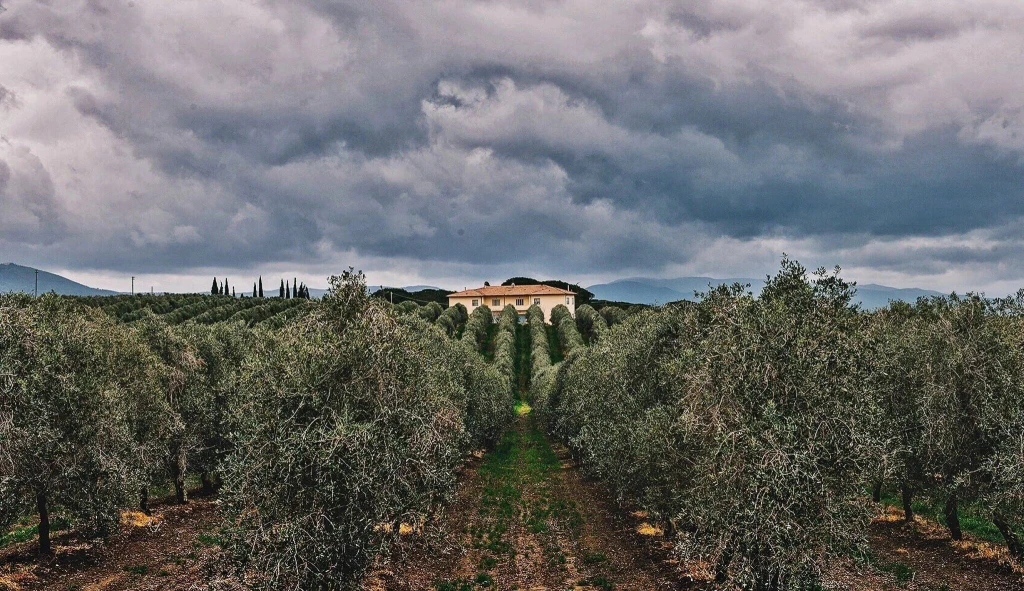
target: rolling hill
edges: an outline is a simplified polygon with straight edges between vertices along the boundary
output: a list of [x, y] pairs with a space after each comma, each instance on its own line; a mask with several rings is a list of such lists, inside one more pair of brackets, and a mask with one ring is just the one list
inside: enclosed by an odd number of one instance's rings
[[[63, 295], [91, 296], [100, 295], [117, 295], [114, 291], [92, 288], [55, 274], [40, 270], [38, 274], [38, 289], [40, 294], [51, 292]], [[36, 269], [10, 263], [0, 265], [0, 293], [13, 292], [33, 293], [35, 288], [35, 275]]]

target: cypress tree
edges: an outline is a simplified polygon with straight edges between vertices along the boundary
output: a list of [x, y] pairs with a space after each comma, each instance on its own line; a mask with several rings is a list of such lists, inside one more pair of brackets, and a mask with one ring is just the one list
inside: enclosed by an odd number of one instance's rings
[[258, 284], [259, 286], [258, 293], [258, 297], [263, 298], [264, 296], [262, 281], [262, 276], [259, 276], [259, 280]]
[[291, 286], [287, 283], [285, 287], [286, 291], [286, 299], [291, 299], [292, 296], [291, 291]]
[[228, 296], [230, 292], [227, 278], [224, 279], [223, 288], [223, 294]]
[[231, 290], [231, 295], [233, 298], [237, 296], [236, 295], [235, 289], [233, 286]]
[[297, 290], [298, 286], [297, 282], [297, 278], [293, 278], [293, 286], [292, 291], [293, 297], [298, 297]]
[[258, 297], [257, 294], [257, 285], [255, 281], [254, 284], [253, 289], [253, 293], [252, 297], [254, 298]]
[[285, 290], [285, 285], [283, 279], [281, 281], [280, 289], [280, 293], [279, 297], [283, 299], [284, 299], [286, 295]]
[[213, 281], [211, 291], [211, 295], [218, 295], [219, 285], [218, 287], [218, 282], [216, 278], [214, 278]]

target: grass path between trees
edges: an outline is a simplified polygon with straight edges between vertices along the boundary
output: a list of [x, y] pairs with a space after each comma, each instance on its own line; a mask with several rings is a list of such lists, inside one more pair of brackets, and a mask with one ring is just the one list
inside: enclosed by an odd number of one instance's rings
[[507, 433], [496, 448], [477, 461], [466, 476], [458, 498], [446, 517], [437, 521], [432, 532], [424, 531], [419, 546], [369, 576], [363, 588], [382, 590], [434, 589], [438, 591], [471, 591], [479, 589], [603, 589], [642, 590], [670, 589], [672, 563], [658, 560], [657, 544], [645, 542], [632, 523], [616, 519], [614, 510], [583, 482], [564, 449], [553, 447], [535, 423], [526, 404], [520, 402], [517, 426]]

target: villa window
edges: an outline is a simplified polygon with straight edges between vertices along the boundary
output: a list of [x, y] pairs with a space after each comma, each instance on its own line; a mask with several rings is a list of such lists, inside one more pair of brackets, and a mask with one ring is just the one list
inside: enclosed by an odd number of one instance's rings
[[571, 304], [571, 298], [570, 296], [566, 296], [565, 299], [565, 303], [567, 306]]
[[521, 306], [519, 307], [526, 305], [524, 304], [524, 300], [523, 298], [519, 298], [517, 299], [516, 300], [516, 306]]
[[540, 305], [541, 301], [541, 299], [539, 298], [534, 298], [533, 303], [536, 305]]
[[500, 306], [500, 299], [492, 299], [492, 307], [496, 307]]
[[472, 302], [472, 307], [478, 307], [479, 305], [479, 300], [475, 299], [473, 299]]

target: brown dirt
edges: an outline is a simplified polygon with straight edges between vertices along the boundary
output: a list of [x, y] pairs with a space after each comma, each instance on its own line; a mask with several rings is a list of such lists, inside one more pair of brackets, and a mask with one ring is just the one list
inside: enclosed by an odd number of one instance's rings
[[937, 523], [918, 518], [911, 524], [906, 523], [898, 509], [890, 507], [872, 522], [869, 531], [869, 544], [873, 557], [870, 565], [839, 565], [833, 574], [834, 588], [855, 591], [1008, 591], [1024, 591], [1024, 569], [1011, 565], [1004, 547], [965, 535], [965, 539], [959, 542], [953, 541], [945, 528]]
[[[593, 484], [585, 482], [564, 448], [554, 448], [554, 462], [538, 463], [537, 455], [544, 456], [546, 440], [531, 437], [526, 418], [519, 424], [508, 475], [497, 479], [481, 472], [482, 461], [478, 460], [464, 472], [457, 499], [446, 516], [430, 520], [421, 534], [409, 536], [405, 541], [406, 553], [381, 561], [364, 582], [364, 590], [382, 591], [495, 589], [499, 591], [517, 589], [619, 589], [629, 591], [650, 591], [680, 588], [669, 581], [678, 579], [675, 563], [669, 559], [665, 541], [638, 533], [639, 519], [627, 515], [607, 501], [610, 497]], [[510, 513], [503, 518], [500, 509], [502, 500], [511, 500]], [[494, 492], [503, 486], [515, 487], [501, 495]]]
[[213, 535], [219, 522], [215, 501], [196, 497], [184, 506], [160, 502], [153, 504], [151, 517], [132, 511], [124, 512], [118, 533], [105, 541], [87, 539], [75, 532], [62, 533], [53, 537], [54, 555], [39, 561], [35, 541], [15, 544], [0, 550], [0, 589], [23, 591], [51, 589], [66, 591], [178, 590], [205, 589], [216, 577], [220, 551], [204, 536], [205, 543], [200, 540], [200, 535]]
[[[447, 582], [454, 591], [490, 589], [603, 589], [606, 582], [621, 590], [636, 591], [706, 588], [699, 565], [681, 565], [672, 558], [671, 545], [656, 524], [648, 523], [643, 512], [628, 512], [615, 505], [601, 485], [584, 479], [564, 448], [554, 446], [557, 467], [538, 479], [523, 476], [523, 457], [515, 457], [512, 482], [519, 486], [513, 511], [498, 552], [481, 545], [480, 526], [498, 523], [492, 508], [482, 506], [486, 486], [495, 484], [480, 469], [484, 461], [479, 455], [469, 460], [460, 476], [460, 485], [453, 504], [418, 528], [403, 528], [403, 541], [388, 558], [383, 556], [362, 586], [367, 591], [403, 591], [435, 589]], [[222, 576], [225, 563], [218, 548], [209, 544], [219, 522], [215, 500], [196, 498], [186, 506], [155, 503], [151, 519], [137, 512], [125, 512], [119, 532], [105, 542], [86, 539], [79, 534], [62, 532], [54, 537], [55, 556], [38, 562], [33, 541], [0, 548], [0, 591], [72, 590], [85, 591], [231, 589], [239, 586]], [[910, 525], [903, 522], [896, 509], [889, 509], [872, 523], [868, 536], [873, 558], [868, 564], [835, 564], [826, 578], [825, 589], [855, 591], [1024, 591], [1024, 569], [1011, 567], [1002, 546], [971, 538], [953, 543], [943, 527], [920, 518]], [[532, 510], [554, 507], [564, 509], [543, 519], [544, 527], [538, 528]], [[493, 577], [493, 585], [462, 587], [482, 574]]]

